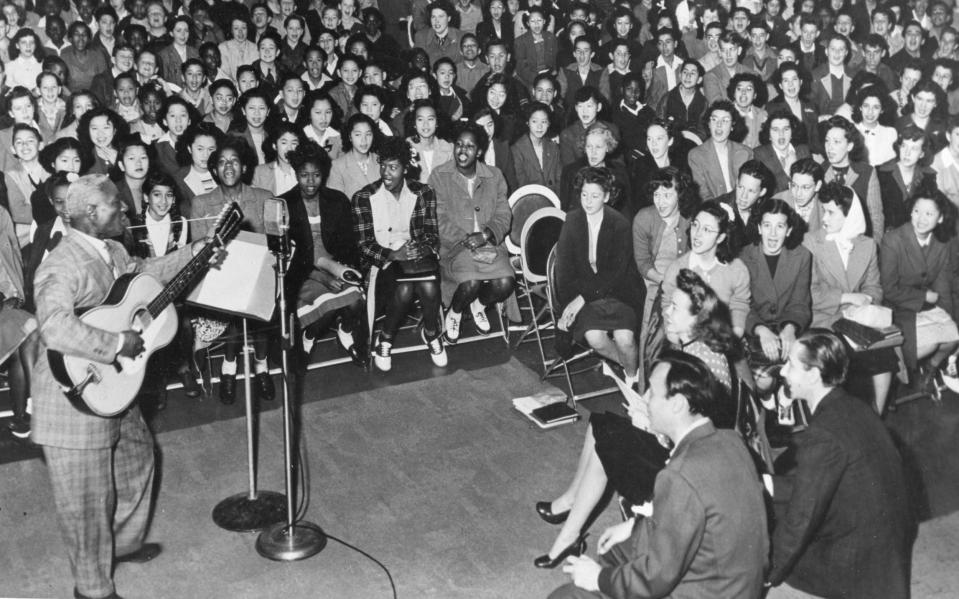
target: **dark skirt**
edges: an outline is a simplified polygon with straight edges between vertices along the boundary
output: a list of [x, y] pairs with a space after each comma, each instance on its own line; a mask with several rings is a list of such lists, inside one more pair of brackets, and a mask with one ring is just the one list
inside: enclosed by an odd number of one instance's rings
[[573, 338], [580, 343], [585, 343], [585, 332], [591, 330], [609, 331], [618, 330], [626, 330], [637, 331], [638, 323], [634, 309], [616, 298], [603, 298], [588, 303], [580, 310], [573, 325]]
[[610, 486], [628, 501], [636, 506], [652, 499], [656, 475], [664, 468], [670, 452], [660, 444], [654, 435], [636, 428], [629, 419], [611, 412], [593, 414], [590, 419], [595, 441], [595, 451], [605, 470]]
[[888, 348], [873, 349], [851, 352], [849, 353], [850, 359], [849, 369], [850, 373], [870, 376], [897, 371], [899, 367], [899, 360], [893, 348], [887, 347]]

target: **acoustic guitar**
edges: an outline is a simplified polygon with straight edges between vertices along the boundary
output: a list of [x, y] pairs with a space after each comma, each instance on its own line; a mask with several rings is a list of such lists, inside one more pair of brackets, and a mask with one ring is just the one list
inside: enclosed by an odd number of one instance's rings
[[178, 321], [173, 302], [205, 272], [216, 249], [223, 246], [239, 229], [244, 215], [236, 202], [225, 206], [219, 215], [206, 244], [165, 287], [150, 274], [124, 274], [115, 281], [106, 299], [99, 305], [83, 312], [79, 319], [89, 326], [116, 333], [126, 330], [135, 330], [143, 337], [144, 351], [134, 358], [118, 356], [111, 365], [73, 356], [48, 349], [47, 353], [53, 375], [74, 407], [83, 412], [104, 417], [112, 417], [125, 411], [136, 398], [145, 377], [147, 363], [153, 353], [169, 344], [177, 333]]

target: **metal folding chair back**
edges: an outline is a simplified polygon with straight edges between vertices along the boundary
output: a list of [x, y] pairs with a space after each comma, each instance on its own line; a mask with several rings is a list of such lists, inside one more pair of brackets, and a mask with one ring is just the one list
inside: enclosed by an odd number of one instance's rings
[[522, 246], [522, 233], [528, 220], [541, 208], [552, 207], [560, 210], [560, 202], [558, 196], [550, 189], [542, 185], [534, 184], [522, 186], [518, 189], [507, 199], [512, 213], [512, 223], [511, 232], [505, 241], [508, 251], [513, 255], [520, 255]]

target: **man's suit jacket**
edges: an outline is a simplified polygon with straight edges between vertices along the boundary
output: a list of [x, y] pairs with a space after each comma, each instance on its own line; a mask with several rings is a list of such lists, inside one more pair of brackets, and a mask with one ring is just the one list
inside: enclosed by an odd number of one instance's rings
[[[715, 146], [711, 137], [701, 145], [691, 150], [688, 155], [688, 163], [694, 179], [699, 186], [702, 200], [706, 201], [722, 195], [732, 190], [727, 188]], [[742, 144], [730, 140], [727, 141], [729, 161], [728, 169], [731, 187], [735, 187], [740, 167], [753, 157], [753, 151]]]
[[812, 302], [812, 327], [831, 327], [842, 315], [841, 295], [845, 293], [863, 293], [871, 297], [873, 305], [880, 305], [883, 297], [878, 261], [878, 251], [875, 241], [868, 237], [861, 235], [855, 238], [845, 267], [835, 242], [827, 240], [825, 231], [820, 230], [815, 233], [806, 236], [803, 243], [812, 255], [812, 267], [810, 291]]
[[667, 465], [656, 477], [652, 515], [637, 522], [629, 539], [617, 545], [602, 559], [604, 566], [599, 575], [599, 590], [608, 597], [668, 597], [679, 599], [714, 597], [754, 599], [761, 595], [763, 572], [768, 556], [766, 513], [756, 469], [739, 434], [729, 430], [718, 430], [708, 422], [691, 430], [676, 446]]
[[922, 182], [933, 183], [937, 177], [937, 172], [930, 168], [917, 165], [911, 184], [906, 186], [897, 162], [892, 162], [876, 168], [879, 187], [881, 191], [884, 219], [884, 227], [886, 231], [894, 229], [910, 220], [910, 214], [907, 208], [907, 200]]
[[541, 166], [528, 135], [522, 135], [511, 148], [514, 164], [514, 188], [530, 184], [538, 184], [546, 186], [559, 196], [562, 171], [562, 166], [560, 162], [560, 153], [558, 145], [552, 141], [544, 138], [542, 151], [543, 159]]
[[746, 266], [750, 275], [750, 289], [751, 293], [750, 308], [746, 322], [746, 332], [750, 334], [757, 325], [766, 325], [775, 331], [784, 324], [789, 323], [796, 325], [797, 333], [804, 331], [810, 324], [812, 317], [810, 289], [811, 267], [812, 258], [809, 250], [801, 246], [791, 249], [783, 248], [778, 260], [775, 276], [771, 275], [766, 258], [759, 243], [746, 246], [741, 252], [739, 257]]
[[[536, 46], [530, 31], [515, 39], [513, 53], [515, 60], [515, 75], [531, 89], [537, 73]], [[556, 57], [558, 50], [558, 43], [556, 37], [548, 31], [542, 31], [546, 69], [553, 71], [555, 67]]]
[[[810, 201], [814, 204], [809, 216], [809, 220], [806, 222], [807, 228], [807, 236], [816, 232], [822, 229], [822, 207], [817, 197]], [[791, 208], [796, 209], [796, 200], [789, 188], [785, 191], [775, 194], [773, 198], [781, 199], [789, 204]]]
[[674, 123], [681, 129], [688, 129], [703, 137], [707, 134], [702, 120], [708, 106], [704, 95], [698, 88], [688, 106], [683, 101], [678, 86], [669, 92], [660, 100], [656, 109], [659, 116]]
[[794, 435], [790, 452], [796, 465], [794, 471], [775, 478], [774, 504], [777, 517], [773, 532], [772, 566], [768, 578], [774, 586], [784, 582], [804, 592], [823, 597], [904, 599], [909, 597], [911, 550], [917, 524], [908, 504], [907, 487], [900, 457], [885, 426], [868, 405], [837, 387], [823, 398], [810, 419], [808, 428]]
[[608, 99], [610, 95], [609, 73], [606, 69], [594, 63], [590, 63], [590, 69], [585, 80], [580, 76], [577, 64], [573, 63], [561, 69], [558, 75], [559, 82], [564, 94], [564, 102], [566, 106], [575, 109], [575, 93], [584, 86], [591, 86], [597, 89], [603, 97]]
[[926, 290], [933, 290], [939, 295], [936, 305], [952, 315], [954, 307], [953, 290], [954, 267], [949, 246], [931, 237], [927, 253], [920, 248], [911, 221], [891, 231], [884, 237], [880, 246], [880, 273], [885, 305], [893, 309], [893, 321], [902, 329], [904, 340], [902, 351], [907, 366], [914, 368], [916, 364], [916, 314], [924, 307]]
[[[800, 107], [801, 115], [795, 115], [785, 100], [779, 99], [766, 105], [765, 108], [769, 115], [774, 115], [778, 112], [784, 112], [796, 116], [801, 122], [805, 131], [806, 142], [812, 152], [822, 154], [823, 152], [819, 129], [819, 114], [813, 105], [805, 101], [800, 100]], [[794, 143], [797, 138], [793, 137]]]
[[831, 75], [827, 69], [824, 70], [817, 70], [813, 75], [813, 79], [811, 99], [812, 104], [820, 115], [832, 115], [844, 103], [853, 79], [844, 71], [842, 79], [842, 93], [840, 97], [833, 97]]
[[706, 99], [707, 105], [711, 105], [714, 101], [728, 99], [727, 90], [729, 84], [733, 76], [743, 73], [753, 72], [738, 62], [734, 68], [732, 74], [724, 64], [720, 64], [707, 72], [703, 79], [703, 88]]
[[791, 45], [797, 57], [797, 62], [810, 74], [816, 67], [827, 62], [825, 48], [820, 44], [815, 42], [813, 52], [807, 54], [802, 51], [801, 42], [798, 40]]
[[[165, 81], [176, 84], [181, 87], [185, 85], [183, 76], [181, 70], [181, 66], [184, 62], [171, 43], [160, 50], [157, 55], [159, 62], [157, 66], [161, 68], [161, 76]], [[200, 57], [198, 51], [194, 46], [187, 45], [186, 50], [187, 60]]]
[[[866, 219], [867, 229], [866, 234], [872, 236], [879, 244], [885, 231], [883, 206], [878, 177], [874, 168], [865, 162], [851, 162], [846, 173], [844, 184], [855, 192], [862, 206]], [[824, 181], [828, 182], [833, 180], [835, 176], [832, 167], [826, 165]]]
[[[645, 104], [652, 106], [658, 106], [662, 98], [666, 96], [671, 90], [668, 86], [667, 74], [665, 66], [656, 66], [653, 71], [649, 86], [645, 96]], [[675, 75], [677, 84], [673, 89], [678, 87], [681, 74], [682, 63], [682, 59], [675, 59]]]
[[[754, 149], [754, 158], [766, 165], [774, 175], [776, 182], [776, 186], [774, 190], [770, 190], [771, 194], [779, 193], [788, 189], [790, 184], [790, 176], [785, 170], [775, 151], [771, 145], [765, 144]], [[809, 147], [804, 144], [793, 145], [797, 161], [801, 159], [810, 157], [811, 153]]]
[[[95, 328], [82, 322], [75, 313], [75, 309], [96, 307], [105, 299], [115, 279], [113, 270], [90, 243], [74, 231], [68, 231], [57, 246], [38, 267], [34, 282], [36, 307], [41, 336], [39, 355], [31, 388], [34, 402], [32, 437], [37, 444], [74, 449], [108, 448], [116, 443], [120, 434], [121, 418], [104, 418], [81, 413], [67, 400], [51, 372], [46, 350], [52, 349], [65, 354], [109, 365], [115, 358], [119, 338], [118, 334]], [[147, 272], [164, 282], [172, 278], [193, 257], [189, 248], [149, 261], [131, 258], [119, 243], [107, 239], [106, 245], [118, 273]]]

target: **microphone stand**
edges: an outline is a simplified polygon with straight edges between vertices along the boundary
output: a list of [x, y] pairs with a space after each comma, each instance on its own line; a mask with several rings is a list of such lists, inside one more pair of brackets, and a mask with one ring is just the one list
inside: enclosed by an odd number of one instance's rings
[[282, 227], [280, 236], [268, 235], [268, 245], [276, 260], [277, 287], [279, 291], [279, 303], [281, 338], [284, 440], [284, 447], [287, 512], [286, 521], [274, 524], [264, 529], [257, 539], [256, 548], [261, 556], [277, 561], [296, 561], [310, 557], [322, 551], [327, 543], [327, 537], [318, 525], [303, 520], [295, 521], [293, 478], [295, 466], [292, 458], [294, 433], [289, 384], [289, 349], [293, 346], [287, 312], [285, 281], [290, 253], [290, 245], [287, 227]]

